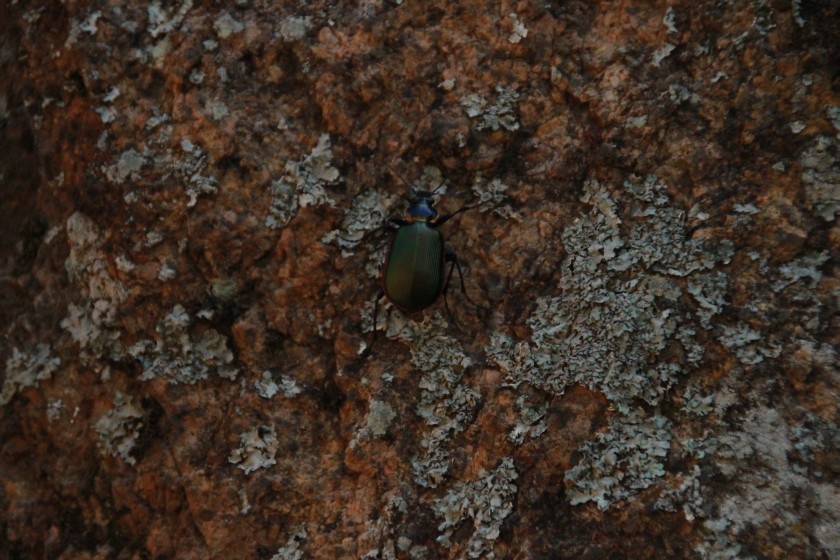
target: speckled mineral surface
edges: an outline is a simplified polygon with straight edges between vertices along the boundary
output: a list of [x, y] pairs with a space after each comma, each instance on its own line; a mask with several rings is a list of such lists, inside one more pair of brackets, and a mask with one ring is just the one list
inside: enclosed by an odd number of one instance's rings
[[[0, 7], [0, 365], [0, 558], [301, 559], [567, 558], [840, 559], [840, 226], [840, 4], [829, 0], [474, 2], [237, 0], [233, 2], [87, 0], [48, 3], [11, 0]], [[441, 214], [476, 204], [439, 228], [465, 272], [454, 274], [445, 301], [410, 317], [375, 297], [389, 237], [387, 218], [402, 215], [410, 189], [434, 190]]]

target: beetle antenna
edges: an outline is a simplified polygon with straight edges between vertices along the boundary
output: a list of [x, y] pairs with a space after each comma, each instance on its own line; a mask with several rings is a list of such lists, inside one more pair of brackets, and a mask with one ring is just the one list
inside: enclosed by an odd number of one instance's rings
[[433, 196], [445, 185], [446, 181], [444, 178], [441, 182], [431, 193]]
[[400, 179], [408, 188], [411, 193], [415, 190], [412, 184], [407, 181], [402, 175], [393, 168], [390, 164], [386, 163], [386, 165], [390, 171]]

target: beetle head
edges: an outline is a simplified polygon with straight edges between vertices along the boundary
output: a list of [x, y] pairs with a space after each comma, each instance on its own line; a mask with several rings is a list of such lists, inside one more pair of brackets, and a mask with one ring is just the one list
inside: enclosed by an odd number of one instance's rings
[[409, 207], [406, 212], [406, 220], [410, 222], [418, 221], [429, 222], [434, 222], [438, 216], [438, 212], [433, 208], [434, 202], [433, 197], [433, 193], [425, 190], [413, 191], [409, 199]]

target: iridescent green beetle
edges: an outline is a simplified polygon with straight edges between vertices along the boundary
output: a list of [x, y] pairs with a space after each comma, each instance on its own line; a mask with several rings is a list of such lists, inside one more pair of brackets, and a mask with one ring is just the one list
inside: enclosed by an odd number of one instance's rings
[[[396, 230], [388, 251], [382, 271], [382, 290], [377, 296], [373, 317], [375, 330], [379, 300], [383, 294], [399, 309], [405, 313], [416, 313], [430, 306], [443, 294], [447, 313], [449, 313], [446, 294], [453, 272], [457, 269], [461, 285], [461, 291], [467, 301], [478, 307], [466, 294], [462, 270], [455, 254], [446, 248], [443, 236], [437, 229], [453, 217], [478, 205], [467, 205], [452, 213], [441, 215], [434, 208], [434, 191], [415, 191], [409, 198], [409, 206], [402, 218], [390, 218], [390, 225], [395, 226]], [[446, 263], [452, 263], [447, 274], [445, 270]]]

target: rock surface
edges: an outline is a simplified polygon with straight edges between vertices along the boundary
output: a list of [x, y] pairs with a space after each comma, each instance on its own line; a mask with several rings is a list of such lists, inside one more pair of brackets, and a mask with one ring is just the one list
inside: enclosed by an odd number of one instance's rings
[[[306, 3], [90, 2], [8, 3], [0, 23], [0, 143], [2, 318], [0, 558], [577, 558], [840, 558], [840, 462], [838, 340], [840, 229], [840, 7], [830, 1], [643, 2], [316, 2]], [[482, 201], [440, 228], [464, 265], [468, 303], [456, 283], [447, 300], [412, 318], [374, 302], [388, 235], [380, 226], [404, 210], [408, 184], [438, 191], [441, 212]], [[380, 336], [369, 346], [374, 320]]]

